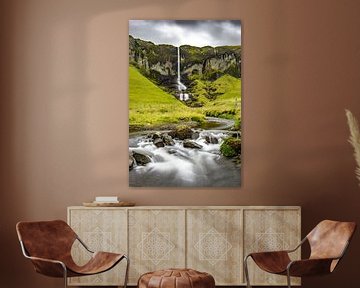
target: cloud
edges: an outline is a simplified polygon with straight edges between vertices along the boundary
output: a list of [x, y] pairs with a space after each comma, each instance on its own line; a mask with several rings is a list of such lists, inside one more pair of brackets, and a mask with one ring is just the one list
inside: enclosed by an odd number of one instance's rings
[[241, 24], [239, 20], [129, 20], [129, 34], [136, 38], [154, 42], [156, 44], [170, 44], [176, 46], [185, 45], [189, 45], [201, 47], [206, 46], [239, 45], [241, 44]]

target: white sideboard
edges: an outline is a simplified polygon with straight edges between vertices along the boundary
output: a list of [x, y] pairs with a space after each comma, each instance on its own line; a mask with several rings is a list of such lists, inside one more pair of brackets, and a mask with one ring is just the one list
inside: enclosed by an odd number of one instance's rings
[[[294, 248], [301, 241], [301, 208], [297, 206], [165, 206], [107, 207], [91, 208], [79, 206], [68, 207], [68, 223], [92, 250], [108, 251], [129, 254], [130, 262], [129, 285], [136, 285], [140, 275], [146, 272], [167, 268], [182, 268], [186, 267], [210, 273], [214, 276], [217, 285], [241, 286], [245, 284], [243, 269], [243, 259], [245, 255], [251, 252]], [[126, 263], [121, 263], [117, 267], [105, 273], [92, 276], [70, 278], [69, 285], [103, 286], [110, 285], [122, 285]], [[253, 285], [286, 285], [286, 277], [265, 273], [255, 266], [253, 262], [249, 261], [250, 280]], [[80, 263], [87, 261], [89, 256], [80, 245], [75, 244], [72, 253], [75, 260]], [[292, 280], [293, 285], [299, 285], [300, 281], [297, 277]], [[300, 258], [300, 249], [292, 257]]]

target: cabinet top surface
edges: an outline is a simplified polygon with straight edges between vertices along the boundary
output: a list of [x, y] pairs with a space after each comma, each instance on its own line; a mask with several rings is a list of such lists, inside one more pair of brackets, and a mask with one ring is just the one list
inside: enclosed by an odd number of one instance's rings
[[301, 206], [143, 206], [121, 207], [96, 207], [74, 206], [69, 206], [68, 209], [120, 209], [143, 210], [159, 209], [170, 210], [188, 210], [192, 209], [197, 210], [208, 209], [231, 210], [236, 210], [240, 209], [253, 210], [270, 209], [289, 210], [301, 210]]

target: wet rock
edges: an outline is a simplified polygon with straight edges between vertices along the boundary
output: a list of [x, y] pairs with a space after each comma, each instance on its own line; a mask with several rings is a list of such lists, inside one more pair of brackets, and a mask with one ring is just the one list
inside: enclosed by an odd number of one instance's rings
[[132, 170], [134, 166], [135, 162], [135, 160], [133, 156], [131, 155], [129, 155], [129, 170]]
[[175, 144], [175, 143], [171, 136], [166, 133], [165, 133], [163, 134], [162, 135], [162, 141], [163, 141], [165, 145], [170, 146], [176, 145]]
[[176, 136], [176, 131], [174, 130], [172, 130], [167, 133], [170, 137], [175, 138]]
[[218, 144], [218, 139], [215, 137], [210, 135], [206, 135], [205, 138], [206, 142], [210, 144]]
[[189, 140], [185, 140], [183, 143], [183, 147], [185, 148], [200, 149], [203, 147], [201, 145], [196, 143], [193, 141]]
[[237, 131], [231, 133], [231, 137], [236, 138], [241, 138], [241, 132]]
[[237, 157], [232, 158], [232, 160], [235, 164], [237, 168], [241, 168], [241, 156], [240, 154], [236, 156]]
[[160, 138], [161, 138], [161, 134], [158, 132], [154, 132], [156, 133], [153, 133], [151, 138], [154, 140]]
[[221, 154], [225, 156], [226, 157], [233, 157], [237, 156], [241, 154], [241, 140], [236, 138], [228, 137], [230, 138], [226, 138], [222, 144], [221, 143], [220, 150]]
[[192, 139], [192, 136], [193, 132], [191, 128], [185, 125], [180, 125], [176, 127], [175, 130], [170, 131], [169, 134], [172, 138], [177, 138], [181, 140], [190, 139]]
[[149, 156], [142, 153], [133, 151], [133, 157], [135, 160], [137, 164], [137, 165], [141, 165], [143, 166], [151, 162], [151, 158]]
[[153, 144], [158, 148], [166, 146], [165, 145], [162, 139], [160, 138], [155, 138], [157, 139], [153, 140]]
[[192, 133], [191, 138], [194, 140], [198, 139], [200, 134], [199, 132], [195, 131], [193, 132]]

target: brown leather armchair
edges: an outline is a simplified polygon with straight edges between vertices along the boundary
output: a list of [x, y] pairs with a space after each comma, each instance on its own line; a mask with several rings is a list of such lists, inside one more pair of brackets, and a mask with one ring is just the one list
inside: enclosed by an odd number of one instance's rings
[[[287, 279], [288, 287], [291, 288], [291, 276], [299, 277], [330, 274], [335, 268], [343, 256], [356, 229], [356, 223], [352, 222], [341, 222], [328, 220], [324, 220], [317, 225], [301, 242], [297, 247], [291, 250], [281, 251], [275, 251], [251, 253], [244, 258], [244, 269], [247, 287], [251, 287], [249, 277], [247, 263], [248, 258], [251, 257], [258, 266], [263, 270], [270, 273], [282, 275], [286, 275]], [[295, 251], [307, 241], [309, 243], [311, 251], [310, 258], [292, 261], [288, 254]]]
[[[23, 254], [26, 258], [30, 259], [36, 271], [41, 274], [52, 277], [64, 278], [64, 282], [65, 288], [67, 287], [67, 277], [71, 277], [86, 276], [101, 273], [110, 270], [122, 260], [125, 259], [127, 263], [125, 275], [124, 288], [126, 288], [128, 276], [129, 260], [125, 254], [121, 254], [105, 252], [94, 252], [89, 249], [67, 223], [61, 220], [56, 220], [52, 221], [28, 222], [21, 222], [17, 223], [16, 228], [21, 247]], [[82, 266], [78, 266], [74, 261], [71, 255], [71, 247], [77, 239], [92, 256], [88, 262]]]

